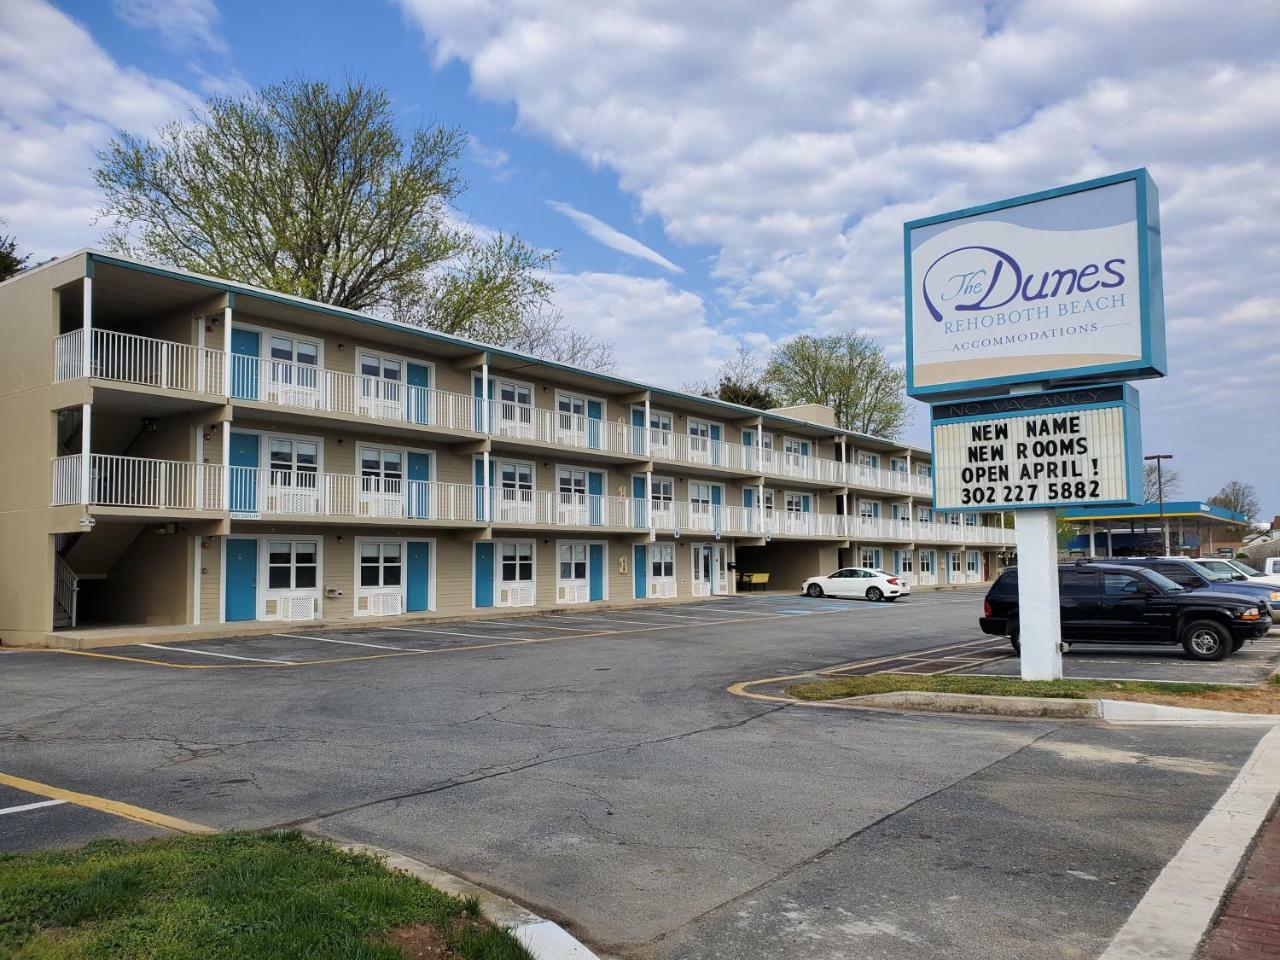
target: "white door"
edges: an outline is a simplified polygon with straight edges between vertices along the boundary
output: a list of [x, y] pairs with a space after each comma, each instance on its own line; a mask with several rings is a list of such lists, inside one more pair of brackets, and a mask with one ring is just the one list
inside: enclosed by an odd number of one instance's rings
[[498, 467], [499, 475], [499, 488], [497, 492], [497, 516], [500, 521], [526, 523], [535, 522], [533, 466], [526, 463], [501, 462]]
[[512, 382], [498, 380], [495, 385], [496, 414], [494, 428], [500, 435], [530, 438], [534, 436], [534, 415], [532, 403], [532, 391], [529, 386]]
[[712, 551], [712, 593], [719, 595], [728, 595], [727, 547], [723, 545], [708, 545], [708, 549]]
[[558, 471], [557, 484], [557, 510], [556, 523], [566, 525], [584, 525], [589, 522], [587, 492], [587, 471], [569, 468], [562, 468]]
[[361, 473], [358, 500], [359, 515], [372, 517], [391, 518], [404, 516], [404, 454], [399, 449], [363, 446], [357, 450]]
[[712, 580], [712, 553], [710, 545], [700, 544], [693, 544], [691, 550], [692, 590], [693, 596], [710, 596]]

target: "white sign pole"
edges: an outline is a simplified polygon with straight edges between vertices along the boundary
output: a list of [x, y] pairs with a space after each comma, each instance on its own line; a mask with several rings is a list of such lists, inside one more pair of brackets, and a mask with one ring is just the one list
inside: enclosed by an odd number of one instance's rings
[[1015, 519], [1018, 577], [1018, 615], [1021, 673], [1022, 680], [1054, 680], [1063, 678], [1060, 623], [1056, 513], [1054, 509], [1024, 509], [1016, 512]]

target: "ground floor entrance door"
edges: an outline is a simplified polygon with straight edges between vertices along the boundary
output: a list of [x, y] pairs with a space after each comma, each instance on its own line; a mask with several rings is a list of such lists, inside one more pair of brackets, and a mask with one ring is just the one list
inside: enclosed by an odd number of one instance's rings
[[693, 596], [723, 595], [728, 593], [728, 576], [727, 545], [714, 543], [692, 544], [691, 561]]
[[226, 575], [224, 616], [227, 622], [250, 621], [257, 618], [256, 592], [258, 544], [255, 539], [242, 539], [230, 538], [225, 541], [225, 571]]

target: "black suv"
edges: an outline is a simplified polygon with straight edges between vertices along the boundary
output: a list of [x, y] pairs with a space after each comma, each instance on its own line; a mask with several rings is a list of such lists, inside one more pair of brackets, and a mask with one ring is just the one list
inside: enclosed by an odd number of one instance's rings
[[[1219, 660], [1241, 647], [1246, 640], [1265, 635], [1272, 623], [1265, 604], [1256, 599], [1208, 590], [1187, 590], [1155, 571], [1131, 565], [1083, 563], [1059, 565], [1060, 612], [1063, 641], [1075, 642], [1181, 644], [1188, 657], [1198, 660]], [[979, 623], [985, 634], [1009, 636], [1015, 651], [1019, 651], [1017, 567], [1007, 568], [988, 591]]]

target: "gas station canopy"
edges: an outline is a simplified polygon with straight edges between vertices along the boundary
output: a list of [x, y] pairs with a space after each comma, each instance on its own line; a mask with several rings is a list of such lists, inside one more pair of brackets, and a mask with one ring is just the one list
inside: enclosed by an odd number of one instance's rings
[[[1065, 510], [1061, 516], [1083, 531], [1069, 542], [1068, 549], [1073, 553], [1095, 556], [1142, 556], [1164, 554], [1164, 529], [1168, 530], [1169, 551], [1174, 554], [1209, 555], [1216, 553], [1232, 556], [1249, 528], [1248, 520], [1241, 514], [1199, 501], [1173, 501], [1164, 503], [1162, 528], [1160, 504], [1153, 502], [1125, 507], [1076, 508]], [[1090, 549], [1090, 534], [1094, 542]]]

